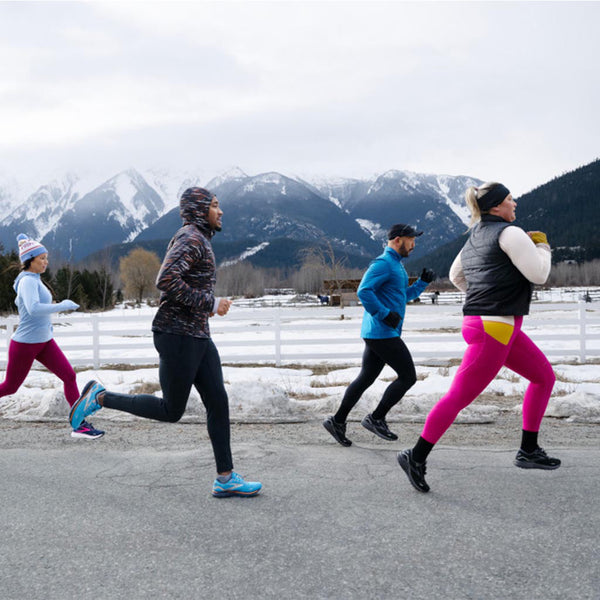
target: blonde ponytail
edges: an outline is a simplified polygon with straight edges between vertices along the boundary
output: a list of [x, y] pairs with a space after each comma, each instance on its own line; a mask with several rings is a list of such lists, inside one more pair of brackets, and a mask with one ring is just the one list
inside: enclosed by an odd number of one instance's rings
[[471, 218], [469, 224], [469, 230], [481, 220], [481, 213], [479, 207], [477, 203], [477, 198], [478, 188], [472, 186], [468, 188], [465, 194], [465, 198], [467, 206], [471, 214]]
[[465, 198], [467, 206], [471, 214], [471, 219], [469, 225], [469, 230], [481, 220], [482, 213], [477, 200], [480, 199], [493, 188], [499, 185], [498, 182], [487, 182], [478, 188], [473, 186], [468, 188], [465, 194]]

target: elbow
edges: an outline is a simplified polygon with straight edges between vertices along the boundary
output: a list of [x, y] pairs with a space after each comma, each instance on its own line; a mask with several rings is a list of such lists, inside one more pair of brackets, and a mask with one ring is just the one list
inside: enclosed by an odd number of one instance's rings
[[545, 276], [541, 277], [543, 276], [534, 277], [530, 278], [530, 282], [536, 285], [541, 285], [545, 284], [548, 278], [548, 275]]

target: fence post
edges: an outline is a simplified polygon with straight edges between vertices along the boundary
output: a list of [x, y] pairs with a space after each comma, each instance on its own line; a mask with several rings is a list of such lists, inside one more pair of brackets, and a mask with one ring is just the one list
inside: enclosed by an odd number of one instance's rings
[[95, 369], [98, 369], [100, 365], [100, 347], [99, 324], [98, 315], [93, 312], [91, 316], [92, 332], [93, 354], [93, 365]]
[[586, 362], [586, 310], [584, 301], [580, 301], [579, 304], [579, 359], [582, 364]]
[[8, 362], [8, 349], [10, 344], [10, 340], [13, 333], [18, 322], [18, 318], [14, 315], [10, 315], [6, 317], [6, 332], [4, 336], [3, 346], [6, 351], [6, 365]]
[[275, 335], [275, 358], [276, 366], [281, 366], [281, 327], [280, 308], [276, 309], [274, 321]]

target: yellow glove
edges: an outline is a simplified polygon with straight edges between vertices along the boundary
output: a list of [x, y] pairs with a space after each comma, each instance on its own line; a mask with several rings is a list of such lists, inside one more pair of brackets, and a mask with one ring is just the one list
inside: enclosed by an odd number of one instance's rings
[[533, 231], [535, 232], [528, 232], [529, 235], [534, 244], [539, 244], [541, 243], [548, 244], [548, 242], [546, 234], [542, 232], [538, 231]]

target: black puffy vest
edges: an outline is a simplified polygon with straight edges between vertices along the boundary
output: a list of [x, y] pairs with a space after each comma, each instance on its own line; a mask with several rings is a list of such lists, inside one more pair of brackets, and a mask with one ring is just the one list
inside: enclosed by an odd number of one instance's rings
[[498, 217], [487, 215], [473, 229], [469, 239], [461, 251], [461, 261], [467, 284], [466, 300], [463, 309], [463, 315], [489, 315], [520, 316], [528, 314], [533, 286], [513, 264], [507, 254], [500, 248], [499, 237], [502, 231], [511, 224]]

